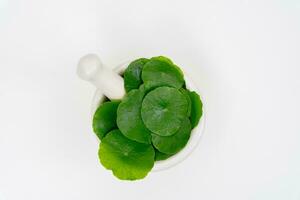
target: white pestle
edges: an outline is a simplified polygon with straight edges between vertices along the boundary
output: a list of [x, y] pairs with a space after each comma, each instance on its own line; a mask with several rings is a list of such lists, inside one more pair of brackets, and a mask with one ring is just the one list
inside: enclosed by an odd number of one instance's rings
[[107, 97], [111, 100], [115, 100], [123, 98], [125, 94], [124, 83], [123, 79], [120, 75], [108, 68], [103, 65], [99, 57], [95, 54], [89, 54], [81, 58], [78, 64], [77, 71], [78, 76], [82, 79], [88, 81], [94, 85]]

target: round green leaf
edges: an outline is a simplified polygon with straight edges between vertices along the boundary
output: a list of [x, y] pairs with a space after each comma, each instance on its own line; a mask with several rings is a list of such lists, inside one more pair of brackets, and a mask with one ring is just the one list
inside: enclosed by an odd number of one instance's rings
[[180, 92], [184, 95], [188, 103], [188, 107], [187, 116], [190, 116], [191, 114], [191, 100], [189, 96], [189, 91], [183, 88], [180, 88]]
[[166, 154], [161, 152], [156, 149], [155, 150], [155, 161], [159, 161], [168, 159], [170, 157], [174, 155], [168, 154]]
[[183, 77], [183, 73], [179, 67], [172, 62], [172, 60], [164, 56], [159, 56], [155, 57], [150, 58], [152, 59], [159, 60], [165, 62], [169, 63], [169, 64], [174, 66], [176, 69], [177, 67], [177, 69], [182, 75]]
[[102, 139], [107, 133], [113, 129], [117, 128], [116, 120], [117, 116], [117, 109], [119, 105], [120, 102], [118, 101], [113, 101], [109, 102], [105, 102], [101, 105], [99, 106], [94, 115], [93, 120], [93, 129], [95, 133], [98, 137], [100, 139]]
[[143, 66], [148, 62], [148, 59], [144, 58], [140, 58], [130, 63], [124, 73], [124, 84], [126, 92], [128, 92], [133, 89], [138, 89], [141, 84], [142, 84], [142, 80], [141, 75]]
[[174, 64], [171, 59], [168, 58], [164, 56], [158, 56], [150, 58], [153, 60], [158, 60], [169, 63], [169, 64], [173, 65]]
[[152, 168], [154, 164], [154, 159], [155, 153], [152, 145], [143, 144], [130, 140], [122, 135], [119, 130], [114, 130], [109, 132], [105, 138], [101, 142], [98, 154], [100, 159], [101, 164], [106, 168], [113, 171], [113, 174], [118, 178], [122, 180], [135, 180], [144, 178]]
[[151, 142], [151, 133], [145, 126], [141, 118], [141, 106], [144, 95], [144, 93], [142, 90], [132, 89], [122, 101], [119, 106], [117, 112], [117, 124], [120, 130], [126, 137], [130, 139], [138, 142], [150, 144]]
[[174, 154], [180, 151], [187, 143], [190, 137], [191, 131], [191, 124], [188, 118], [185, 118], [182, 123], [181, 126], [178, 131], [174, 134], [170, 136], [161, 136], [154, 134], [152, 134], [152, 142], [155, 148], [159, 150], [161, 152], [167, 154]]
[[146, 88], [153, 88], [161, 86], [168, 86], [177, 88], [181, 88], [184, 83], [184, 80], [182, 71], [176, 66], [168, 61], [163, 60], [165, 59], [159, 58], [155, 58], [155, 57], [150, 59], [144, 66], [142, 72], [142, 79], [144, 82], [146, 86]]
[[186, 99], [182, 93], [178, 90], [174, 88], [168, 87], [158, 87], [146, 95], [142, 103], [141, 113], [143, 121], [148, 129], [152, 132], [157, 134], [161, 136], [168, 136], [174, 134], [178, 130], [181, 125], [183, 119], [187, 116], [188, 104]]
[[197, 126], [202, 115], [203, 109], [202, 111], [202, 106], [203, 106], [202, 102], [199, 96], [196, 92], [192, 91], [194, 92], [189, 92], [190, 100], [191, 98], [191, 104], [192, 102], [190, 121], [191, 119], [192, 128], [196, 127]]

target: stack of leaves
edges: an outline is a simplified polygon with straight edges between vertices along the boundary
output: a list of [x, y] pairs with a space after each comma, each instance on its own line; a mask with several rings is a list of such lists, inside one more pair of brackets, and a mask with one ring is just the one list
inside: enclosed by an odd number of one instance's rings
[[124, 83], [126, 92], [126, 96], [120, 101], [107, 101], [100, 105], [94, 115], [93, 122], [93, 130], [101, 141], [99, 151], [99, 155], [100, 161], [104, 167], [112, 171], [115, 176], [123, 180], [135, 180], [144, 178], [153, 167], [155, 161], [165, 160], [174, 155], [184, 148], [190, 137], [192, 129], [197, 125], [202, 115], [202, 103], [198, 94], [185, 88], [185, 83], [183, 74], [179, 67], [174, 64], [171, 60], [165, 57], [160, 56], [149, 59], [141, 58], [133, 61], [124, 72]]

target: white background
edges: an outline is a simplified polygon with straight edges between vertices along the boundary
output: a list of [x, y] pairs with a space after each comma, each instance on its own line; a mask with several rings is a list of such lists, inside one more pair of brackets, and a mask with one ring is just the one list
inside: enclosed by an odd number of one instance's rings
[[[300, 200], [300, 2], [296, 0], [194, 0], [151, 1], [135, 0], [0, 0], [0, 200], [121, 200], [160, 199], [221, 200]], [[194, 79], [200, 89], [207, 111], [207, 122], [205, 132], [198, 147], [189, 158], [177, 166], [164, 172], [152, 173], [144, 180], [136, 182], [120, 182], [99, 164], [97, 156], [98, 145], [92, 132], [90, 118], [90, 104], [94, 91], [93, 87], [77, 78], [75, 70], [78, 59], [83, 55], [91, 52], [98, 53], [106, 64], [113, 67], [121, 62], [143, 56], [165, 55], [170, 57]]]

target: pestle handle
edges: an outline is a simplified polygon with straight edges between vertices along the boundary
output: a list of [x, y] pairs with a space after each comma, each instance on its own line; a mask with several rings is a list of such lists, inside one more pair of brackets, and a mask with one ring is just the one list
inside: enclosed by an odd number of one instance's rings
[[101, 90], [103, 94], [111, 100], [116, 100], [121, 99], [125, 96], [124, 81], [123, 79], [120, 75], [108, 68], [103, 65], [99, 57], [95, 54], [88, 54], [80, 59], [77, 69], [77, 73], [80, 78], [89, 82], [96, 86], [96, 88]]

